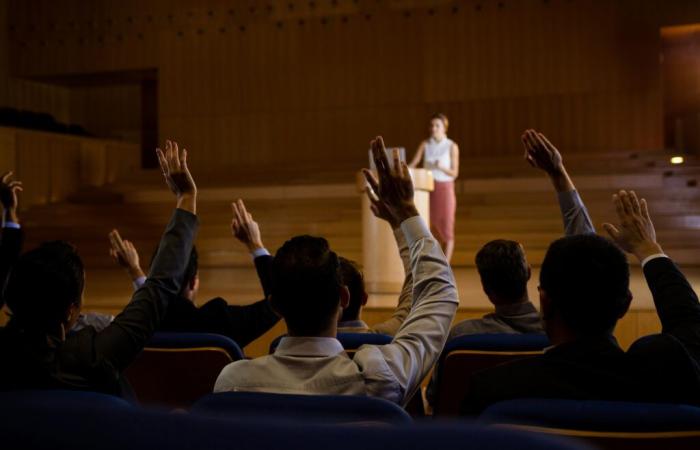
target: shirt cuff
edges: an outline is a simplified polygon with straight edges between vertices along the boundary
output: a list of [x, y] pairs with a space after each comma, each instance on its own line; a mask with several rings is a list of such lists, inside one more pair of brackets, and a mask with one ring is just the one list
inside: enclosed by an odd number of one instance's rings
[[432, 236], [423, 218], [419, 215], [407, 219], [401, 223], [401, 229], [403, 232], [409, 247], [415, 242], [420, 239], [427, 238]]
[[3, 226], [3, 228], [20, 229], [21, 227], [19, 223], [14, 222], [10, 221], [6, 221]]
[[251, 254], [253, 258], [254, 259], [255, 259], [262, 256], [270, 256], [270, 252], [265, 248], [259, 248], [254, 250]]
[[141, 276], [133, 280], [133, 284], [134, 290], [137, 290], [143, 286], [146, 280], [146, 278], [145, 276]]
[[652, 260], [660, 258], [668, 258], [667, 254], [661, 253], [656, 253], [658, 254], [653, 254], [645, 258], [641, 261], [641, 264], [642, 268], [649, 262]]

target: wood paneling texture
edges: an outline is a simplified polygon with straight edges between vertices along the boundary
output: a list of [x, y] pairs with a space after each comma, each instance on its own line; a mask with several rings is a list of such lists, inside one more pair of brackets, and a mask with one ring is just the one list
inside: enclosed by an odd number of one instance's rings
[[51, 113], [58, 121], [69, 122], [70, 117], [69, 106], [69, 89], [36, 82], [17, 79], [11, 75], [7, 22], [8, 24], [8, 0], [0, 0], [0, 107], [8, 107], [25, 110]]
[[63, 201], [71, 194], [84, 187], [99, 186], [114, 182], [118, 177], [137, 168], [139, 160], [139, 147], [134, 144], [18, 129], [0, 127], [0, 171], [14, 170], [16, 177], [24, 182], [24, 191], [22, 195], [22, 208]]
[[[520, 152], [519, 133], [526, 127], [540, 127], [571, 152], [603, 152], [662, 147], [662, 98], [659, 64], [659, 23], [654, 19], [664, 8], [687, 13], [699, 9], [689, 2], [648, 1], [642, 9], [637, 2], [589, 0], [511, 0], [478, 2], [369, 0], [305, 1], [193, 1], [93, 1], [87, 6], [80, 0], [10, 1], [10, 34], [15, 71], [24, 76], [48, 76], [157, 68], [159, 83], [159, 138], [175, 137], [192, 149], [193, 163], [210, 167], [327, 162], [364, 162], [368, 138], [382, 132], [390, 143], [413, 149], [427, 133], [427, 117], [437, 109], [451, 116], [451, 135], [460, 144], [465, 164], [470, 157]], [[676, 2], [676, 9], [663, 5]]]

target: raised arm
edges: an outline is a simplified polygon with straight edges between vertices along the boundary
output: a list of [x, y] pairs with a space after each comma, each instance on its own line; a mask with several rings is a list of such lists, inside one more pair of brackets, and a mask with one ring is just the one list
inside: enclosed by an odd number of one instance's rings
[[123, 240], [118, 230], [114, 229], [109, 234], [110, 248], [109, 253], [113, 260], [126, 271], [130, 278], [135, 289], [141, 288], [146, 279], [145, 274], [140, 265], [140, 258], [137, 249], [130, 240]]
[[638, 200], [635, 191], [621, 191], [612, 197], [620, 223], [618, 226], [608, 223], [602, 225], [615, 242], [625, 251], [633, 254], [642, 265], [648, 285], [653, 297], [657, 313], [661, 321], [663, 333], [672, 335], [684, 344], [696, 360], [700, 364], [700, 305], [696, 294], [681, 271], [664, 253], [657, 241], [654, 227], [648, 211], [646, 199]]
[[241, 243], [245, 245], [253, 258], [256, 269], [264, 294], [265, 298], [269, 297], [271, 290], [271, 271], [272, 257], [264, 245], [262, 239], [259, 225], [247, 210], [242, 199], [238, 199], [236, 202], [232, 203], [232, 208], [233, 216], [231, 224], [232, 233]]
[[[12, 266], [17, 260], [21, 252], [23, 241], [23, 233], [19, 226], [18, 207], [18, 193], [22, 191], [22, 183], [13, 179], [13, 173], [11, 170], [0, 177], [0, 198], [3, 208], [2, 238], [0, 241], [0, 285], [3, 285], [9, 273]], [[3, 301], [0, 295], [0, 307], [3, 307]]]
[[392, 228], [401, 260], [404, 268], [405, 276], [401, 292], [398, 301], [397, 306], [392, 315], [389, 319], [372, 327], [370, 331], [376, 333], [394, 336], [408, 315], [413, 305], [413, 276], [411, 268], [409, 249], [399, 222], [397, 224], [392, 215], [381, 202], [373, 202], [371, 195], [368, 190], [367, 192], [370, 196], [372, 211], [378, 218], [387, 221]]
[[525, 150], [524, 158], [530, 165], [543, 171], [547, 174], [556, 192], [564, 224], [564, 228], [566, 236], [582, 234], [595, 233], [595, 229], [588, 212], [569, 175], [564, 165], [562, 156], [556, 147], [549, 141], [545, 135], [534, 130], [530, 129], [525, 131], [521, 137]]
[[165, 152], [157, 150], [161, 168], [167, 184], [177, 198], [176, 208], [162, 237], [148, 277], [143, 286], [134, 293], [131, 301], [109, 326], [96, 335], [95, 341], [98, 363], [110, 365], [122, 371], [131, 363], [151, 337], [165, 314], [169, 300], [180, 293], [182, 279], [195, 237], [197, 228], [196, 205], [197, 189], [187, 166], [187, 154], [186, 149], [180, 154], [176, 143], [168, 141]]
[[423, 141], [419, 146], [416, 152], [416, 153], [411, 161], [408, 166], [411, 168], [415, 168], [419, 166], [423, 160], [425, 148], [425, 141]]
[[393, 154], [394, 164], [391, 168], [385, 154], [382, 138], [378, 138], [371, 143], [378, 175], [378, 180], [369, 170], [363, 170], [368, 183], [376, 198], [370, 193], [373, 211], [380, 207], [386, 207], [395, 222], [400, 224], [410, 250], [414, 306], [399, 329], [391, 344], [383, 346], [366, 346], [356, 353], [354, 360], [362, 367], [375, 364], [378, 355], [401, 387], [394, 400], [398, 403], [404, 403], [419, 385], [435, 362], [443, 347], [459, 302], [455, 280], [449, 264], [440, 246], [430, 233], [424, 221], [419, 215], [414, 203], [413, 185], [406, 164], [400, 162], [398, 151]]

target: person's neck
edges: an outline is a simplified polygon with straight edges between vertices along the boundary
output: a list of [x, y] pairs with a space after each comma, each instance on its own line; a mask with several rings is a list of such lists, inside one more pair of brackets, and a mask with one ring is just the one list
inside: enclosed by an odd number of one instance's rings
[[437, 143], [441, 142], [447, 138], [447, 137], [448, 136], [444, 135], [440, 137], [433, 136], [433, 138]]
[[299, 333], [293, 330], [288, 328], [288, 337], [308, 337], [331, 338], [337, 338], [337, 323], [334, 323], [326, 329], [318, 333], [311, 335], [307, 333]]
[[612, 338], [614, 330], [593, 334], [582, 335], [571, 330], [567, 327], [561, 324], [555, 324], [547, 324], [546, 328], [546, 332], [552, 345], [555, 346], [574, 342], [578, 341], [603, 340]]
[[506, 307], [514, 305], [519, 305], [530, 302], [527, 290], [520, 298], [514, 299], [505, 299], [494, 297], [490, 297], [491, 302], [493, 303], [496, 308], [502, 307]]

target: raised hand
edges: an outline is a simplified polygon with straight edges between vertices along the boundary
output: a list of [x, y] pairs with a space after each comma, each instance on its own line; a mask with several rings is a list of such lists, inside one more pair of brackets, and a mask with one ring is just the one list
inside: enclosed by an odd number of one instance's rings
[[109, 233], [110, 247], [110, 255], [114, 261], [126, 270], [132, 278], [134, 280], [145, 275], [140, 266], [140, 260], [138, 252], [132, 242], [127, 240], [123, 240], [119, 234], [118, 230], [114, 229]]
[[563, 159], [559, 151], [548, 139], [545, 135], [532, 129], [528, 129], [522, 134], [521, 139], [525, 149], [524, 158], [531, 166], [542, 170], [550, 177], [557, 191], [568, 191], [576, 189], [567, 173], [563, 163]]
[[532, 129], [528, 129], [522, 134], [521, 139], [525, 148], [525, 160], [532, 166], [540, 169], [551, 175], [561, 171], [563, 167], [563, 160], [561, 155], [557, 148], [547, 139], [545, 135]]
[[618, 227], [610, 223], [604, 223], [603, 226], [613, 240], [625, 251], [634, 254], [640, 261], [654, 254], [664, 253], [661, 247], [656, 241], [656, 233], [648, 211], [647, 203], [645, 199], [638, 200], [636, 193], [632, 191], [629, 192], [622, 190], [617, 194], [613, 194], [613, 200], [620, 223]]
[[177, 143], [167, 139], [165, 152], [159, 148], [156, 149], [161, 169], [167, 185], [177, 197], [178, 201], [178, 208], [184, 209], [194, 213], [196, 209], [196, 199], [197, 189], [195, 183], [187, 165], [187, 150], [183, 149], [181, 155]]
[[233, 213], [231, 228], [233, 234], [239, 241], [245, 245], [251, 253], [256, 250], [264, 248], [258, 223], [254, 221], [252, 215], [248, 212], [242, 199], [239, 199], [231, 204]]
[[374, 215], [378, 218], [387, 221], [393, 229], [399, 228], [400, 224], [396, 220], [396, 219], [386, 205], [386, 204], [380, 201], [373, 189], [368, 185], [365, 191], [370, 201], [370, 208]]
[[18, 204], [18, 193], [23, 190], [21, 181], [13, 180], [14, 175], [12, 171], [4, 173], [0, 179], [0, 201], [4, 209], [4, 219], [14, 222], [18, 222], [17, 210]]
[[[377, 178], [369, 169], [363, 169], [363, 173], [371, 190], [368, 194], [372, 203], [372, 211], [379, 217], [388, 221], [393, 226], [401, 223], [407, 219], [418, 215], [414, 200], [414, 189], [412, 180], [406, 163], [400, 160], [400, 152], [395, 148], [392, 154], [393, 165], [390, 165], [386, 155], [384, 143], [382, 137], [377, 137], [370, 142], [374, 162], [377, 169]], [[372, 194], [376, 195], [376, 199], [372, 198]]]

